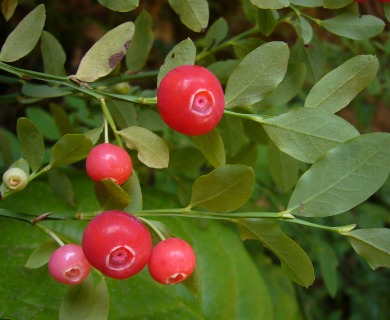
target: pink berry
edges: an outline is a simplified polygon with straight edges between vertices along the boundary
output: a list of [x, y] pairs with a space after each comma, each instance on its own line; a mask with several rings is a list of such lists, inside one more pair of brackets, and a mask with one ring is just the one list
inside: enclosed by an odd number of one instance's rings
[[132, 161], [128, 153], [122, 148], [116, 145], [108, 143], [103, 143], [94, 147], [89, 154], [86, 160], [86, 171], [90, 178], [95, 182], [104, 179], [110, 179], [119, 185], [122, 185], [130, 176], [132, 172]]
[[191, 246], [184, 240], [177, 238], [168, 238], [158, 243], [153, 249], [148, 265], [150, 275], [158, 282], [166, 285], [175, 284], [183, 281], [191, 275], [195, 268], [196, 262], [196, 256]]
[[90, 263], [96, 268], [106, 275], [116, 279], [125, 279], [130, 277], [141, 271], [146, 265], [149, 259], [152, 248], [152, 239], [148, 230], [139, 219], [125, 212], [117, 210], [111, 210], [102, 213], [93, 218], [88, 224], [84, 232], [82, 240], [82, 245], [85, 255]]
[[72, 285], [80, 284], [89, 274], [92, 267], [84, 255], [83, 251], [81, 246], [74, 244], [67, 244], [54, 251], [49, 260], [48, 265], [49, 272], [53, 277], [56, 280], [61, 283]]
[[205, 134], [216, 127], [223, 115], [225, 103], [224, 100], [224, 94], [221, 85], [215, 75], [210, 71], [204, 67], [193, 65], [182, 65], [168, 72], [163, 78], [159, 85], [157, 92], [157, 105], [159, 113], [166, 124], [173, 129], [181, 133], [194, 136]]

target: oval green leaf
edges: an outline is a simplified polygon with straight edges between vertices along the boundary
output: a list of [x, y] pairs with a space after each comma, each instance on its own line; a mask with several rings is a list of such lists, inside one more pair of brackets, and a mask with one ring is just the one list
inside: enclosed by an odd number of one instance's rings
[[209, 11], [208, 2], [205, 0], [169, 0], [169, 4], [179, 17], [182, 23], [192, 30], [196, 32], [200, 32], [207, 28], [209, 17]]
[[139, 6], [139, 0], [98, 0], [99, 3], [104, 6], [111, 10], [119, 12], [126, 12], [131, 11], [135, 9]]
[[18, 119], [17, 124], [17, 135], [21, 146], [22, 156], [26, 159], [30, 166], [33, 172], [37, 172], [40, 168], [43, 162], [45, 152], [45, 148], [44, 141], [43, 137], [36, 125], [30, 120], [24, 117]]
[[368, 55], [361, 55], [351, 59], [327, 74], [318, 82], [313, 86], [308, 95], [305, 102], [305, 107], [312, 108], [319, 108], [334, 113], [340, 110], [349, 104], [352, 99], [371, 83], [378, 71], [379, 65], [378, 59], [374, 56]]
[[134, 23], [130, 22], [126, 22], [107, 32], [99, 41], [94, 44], [84, 56], [81, 61], [75, 77], [82, 81], [88, 82], [92, 82], [110, 73], [119, 63], [126, 54], [134, 33]]
[[58, 40], [50, 33], [44, 30], [41, 35], [41, 50], [45, 73], [61, 76], [65, 76], [65, 71], [64, 66], [66, 59], [66, 55], [64, 50]]
[[183, 65], [192, 65], [195, 63], [196, 53], [196, 48], [193, 42], [189, 38], [182, 41], [175, 46], [168, 54], [165, 59], [164, 63], [161, 67], [157, 78], [157, 82], [158, 86], [162, 79], [168, 72], [176, 67]]
[[215, 168], [226, 164], [226, 160], [224, 146], [222, 139], [218, 131], [215, 129], [210, 132], [206, 134], [198, 136], [193, 136], [192, 138], [194, 142], [205, 157]]
[[72, 207], [76, 207], [75, 194], [72, 183], [70, 179], [66, 174], [59, 170], [55, 169], [48, 171], [48, 181], [50, 186], [55, 193], [66, 203], [72, 206]]
[[260, 241], [264, 246], [270, 250], [279, 258], [283, 272], [293, 281], [302, 286], [308, 287], [315, 281], [314, 269], [311, 260], [302, 248], [294, 241], [282, 232], [276, 223], [270, 221], [265, 219], [242, 219], [237, 221], [237, 222], [241, 228], [240, 232], [242, 239], [255, 239]]
[[143, 202], [142, 191], [140, 183], [137, 175], [134, 169], [129, 179], [121, 186], [124, 191], [129, 195], [131, 200], [129, 204], [123, 210], [130, 213], [134, 212], [141, 211], [143, 206]]
[[[332, 149], [322, 158], [312, 165], [313, 166], [301, 176], [292, 195], [288, 205], [288, 209], [292, 214], [310, 217], [320, 217], [336, 215], [347, 211], [356, 206], [364, 201], [380, 188], [386, 180], [390, 171], [390, 134], [384, 133], [372, 133], [358, 136]], [[303, 206], [305, 210], [299, 210]]]
[[349, 123], [343, 119], [337, 116], [318, 109], [297, 108], [289, 112], [273, 118], [263, 119], [260, 121], [269, 136], [278, 147], [282, 151], [301, 161], [309, 163], [313, 163], [330, 149], [351, 138], [358, 136], [359, 132]]
[[226, 20], [222, 17], [218, 19], [209, 27], [202, 44], [205, 50], [208, 50], [222, 42], [227, 36], [228, 34], [228, 25]]
[[360, 229], [352, 231], [346, 234], [348, 239], [355, 251], [367, 261], [370, 266], [374, 270], [379, 267], [385, 267], [390, 268], [390, 229], [382, 228], [375, 228], [371, 229]]
[[200, 177], [196, 180], [193, 186], [192, 195], [189, 207], [192, 208], [198, 206], [213, 212], [228, 212], [236, 210], [247, 202], [252, 194], [254, 186], [255, 180], [253, 169], [250, 167], [242, 165], [226, 165], [219, 167], [208, 174]]
[[281, 9], [289, 6], [289, 0], [250, 0], [250, 2], [259, 8], [264, 9]]
[[133, 150], [137, 150], [138, 154], [138, 159], [147, 166], [153, 168], [164, 168], [168, 167], [169, 159], [169, 150], [167, 145], [165, 141], [160, 137], [154, 133], [144, 128], [135, 126], [132, 126], [119, 131], [119, 135], [122, 136], [125, 140], [127, 147]]
[[0, 54], [0, 60], [6, 62], [12, 62], [17, 60], [23, 57], [32, 51], [39, 39], [44, 26], [46, 17], [45, 8], [44, 4], [40, 4], [32, 11], [27, 15], [24, 18], [11, 33], [7, 38], [4, 44], [1, 49]]
[[51, 255], [59, 246], [57, 242], [51, 239], [45, 241], [40, 245], [36, 248], [34, 250], [29, 257], [25, 265], [25, 267], [30, 269], [34, 269], [38, 268], [47, 264]]
[[259, 47], [248, 54], [234, 71], [228, 80], [225, 93], [226, 107], [229, 108], [241, 106], [248, 106], [260, 101], [274, 90], [284, 78], [287, 68], [289, 56], [289, 50], [287, 44], [282, 42], [269, 42]]
[[98, 200], [100, 204], [102, 211], [109, 210], [122, 210], [129, 205], [131, 199], [130, 195], [114, 182], [108, 179], [104, 179], [95, 183], [95, 193]]
[[83, 134], [69, 134], [63, 136], [53, 147], [49, 165], [52, 167], [63, 166], [69, 165], [86, 158], [93, 147], [92, 141]]
[[371, 38], [381, 33], [385, 27], [385, 23], [379, 18], [372, 15], [359, 15], [351, 13], [344, 13], [332, 18], [322, 21], [322, 24], [325, 29], [337, 35], [341, 36], [355, 40], [363, 40]]
[[152, 47], [154, 40], [154, 34], [152, 29], [153, 23], [152, 19], [150, 15], [147, 11], [143, 10], [139, 15], [135, 21], [135, 31], [134, 36], [127, 52], [126, 57], [127, 72], [136, 72], [142, 69], [146, 65], [149, 53]]
[[18, 0], [3, 0], [2, 3], [2, 13], [6, 21], [8, 21], [13, 15], [18, 4]]

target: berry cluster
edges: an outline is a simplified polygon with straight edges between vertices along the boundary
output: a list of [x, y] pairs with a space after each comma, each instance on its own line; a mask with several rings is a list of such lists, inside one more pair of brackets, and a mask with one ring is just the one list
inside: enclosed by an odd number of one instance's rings
[[[196, 263], [196, 258], [192, 247], [184, 240], [177, 238], [170, 238], [160, 241], [153, 247], [152, 238], [149, 231], [140, 219], [128, 213], [117, 210], [110, 210], [99, 214], [90, 221], [83, 234], [82, 245], [70, 244], [63, 245], [54, 252], [49, 259], [48, 268], [51, 275], [59, 282], [72, 285], [81, 283], [89, 274], [93, 266], [107, 276], [116, 279], [126, 279], [138, 273], [147, 265], [150, 275], [158, 282], [162, 284], [176, 284], [188, 278], [194, 270]], [[215, 128], [221, 119], [224, 111], [224, 94], [218, 79], [208, 70], [200, 66], [185, 65], [176, 68], [167, 73], [161, 81], [157, 91], [157, 106], [161, 117], [168, 126], [181, 133], [194, 136], [208, 133]], [[128, 180], [132, 173], [132, 159], [122, 147], [106, 142], [93, 147], [86, 160], [86, 172], [93, 181], [97, 182], [103, 179], [109, 179], [120, 186]], [[4, 184], [9, 190], [16, 191], [22, 190], [27, 184], [28, 178], [27, 174], [19, 168], [11, 168], [4, 174], [3, 179]]]

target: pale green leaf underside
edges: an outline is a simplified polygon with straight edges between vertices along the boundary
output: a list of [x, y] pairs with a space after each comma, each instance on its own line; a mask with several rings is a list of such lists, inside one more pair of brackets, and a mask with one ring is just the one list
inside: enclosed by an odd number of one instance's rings
[[381, 19], [372, 15], [360, 15], [349, 13], [344, 13], [332, 18], [322, 21], [322, 24], [325, 29], [337, 35], [349, 38], [355, 40], [363, 40], [371, 38], [377, 35], [383, 31], [385, 24]]
[[1, 49], [0, 54], [0, 60], [6, 62], [12, 62], [17, 60], [23, 57], [33, 50], [39, 39], [44, 26], [46, 17], [45, 8], [44, 4], [40, 4], [32, 11], [27, 15], [24, 18], [9, 35]]
[[227, 83], [225, 95], [226, 107], [231, 108], [241, 106], [248, 106], [260, 101], [274, 90], [284, 78], [287, 68], [289, 56], [289, 50], [287, 44], [282, 42], [269, 42], [257, 48], [248, 54], [233, 72]]
[[375, 269], [379, 267], [385, 267], [390, 268], [390, 229], [382, 228], [375, 228], [373, 229], [360, 229], [352, 231], [346, 235], [354, 250], [366, 260], [372, 269]]
[[353, 126], [343, 119], [337, 116], [318, 109], [298, 108], [276, 117], [260, 120], [264, 128], [270, 137], [280, 150], [301, 161], [309, 163], [313, 163], [330, 149], [347, 140], [358, 135], [358, 131]]
[[64, 66], [66, 59], [66, 55], [64, 50], [58, 40], [50, 33], [44, 30], [41, 35], [41, 47], [42, 57], [44, 65], [44, 69], [45, 73], [61, 76], [65, 76], [65, 71]]
[[281, 9], [285, 7], [289, 6], [289, 0], [250, 0], [250, 2], [259, 8], [264, 9]]
[[368, 86], [375, 77], [379, 67], [378, 59], [374, 56], [368, 55], [360, 55], [349, 60], [323, 77], [320, 81], [316, 83], [307, 96], [305, 103], [305, 107], [312, 108], [320, 108], [329, 112], [336, 112], [347, 106], [352, 99], [365, 88]]
[[[321, 217], [339, 214], [347, 211], [356, 206], [364, 201], [380, 188], [386, 180], [390, 171], [390, 134], [384, 133], [373, 133], [362, 135], [354, 138], [332, 149], [322, 158], [315, 163], [299, 180], [289, 202], [288, 207], [292, 214], [310, 217]], [[299, 209], [303, 204], [304, 210]]]
[[206, 28], [208, 24], [209, 17], [209, 13], [208, 2], [205, 0], [169, 0], [169, 4], [179, 17], [182, 23], [192, 30], [196, 32], [200, 32]]
[[104, 6], [110, 9], [111, 10], [119, 12], [126, 12], [131, 11], [137, 8], [139, 4], [139, 0], [98, 0], [99, 3]]
[[81, 61], [75, 77], [82, 81], [88, 82], [92, 82], [110, 73], [118, 64], [126, 54], [130, 43], [133, 37], [135, 27], [133, 22], [126, 22], [107, 32], [99, 41], [94, 44], [84, 56]]
[[205, 157], [215, 168], [226, 164], [226, 161], [224, 145], [221, 136], [217, 130], [213, 130], [206, 134], [198, 136], [193, 136], [192, 138], [194, 142]]
[[120, 131], [119, 133], [125, 140], [127, 147], [133, 150], [138, 150], [138, 159], [142, 162], [147, 166], [153, 168], [164, 168], [168, 167], [169, 159], [169, 150], [167, 145], [164, 140], [154, 133], [144, 128], [135, 126], [132, 126], [127, 128]]

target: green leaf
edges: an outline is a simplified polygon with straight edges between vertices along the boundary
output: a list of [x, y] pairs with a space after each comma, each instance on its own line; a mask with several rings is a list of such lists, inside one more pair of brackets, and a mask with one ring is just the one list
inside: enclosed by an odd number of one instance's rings
[[304, 43], [304, 44], [308, 44], [312, 40], [313, 34], [313, 30], [311, 25], [304, 17], [300, 16], [299, 16], [297, 21], [296, 22], [295, 20], [293, 24], [297, 33], [302, 39]]
[[179, 17], [182, 23], [187, 26], [191, 30], [196, 32], [200, 32], [207, 28], [209, 17], [209, 11], [208, 2], [205, 0], [168, 0], [169, 4]]
[[98, 200], [100, 204], [102, 211], [109, 210], [122, 210], [130, 204], [131, 198], [129, 194], [122, 189], [122, 188], [112, 181], [108, 179], [104, 179], [95, 183], [95, 193]]
[[98, 142], [103, 131], [103, 126], [97, 128], [95, 128], [88, 131], [83, 134], [92, 141], [93, 145], [94, 145]]
[[250, 0], [252, 4], [262, 9], [281, 9], [289, 6], [289, 0]]
[[286, 73], [289, 55], [289, 50], [287, 45], [282, 42], [269, 42], [257, 48], [247, 55], [235, 70], [229, 79], [226, 88], [225, 96], [227, 108], [251, 105], [261, 100], [275, 89], [283, 79]]
[[196, 48], [194, 44], [191, 39], [187, 38], [179, 43], [170, 51], [165, 59], [164, 63], [161, 67], [158, 74], [157, 81], [158, 86], [162, 79], [168, 72], [176, 67], [183, 65], [192, 65], [195, 63], [196, 53]]
[[279, 258], [283, 272], [293, 281], [299, 284], [299, 285], [307, 287], [311, 285], [315, 281], [314, 269], [310, 259], [302, 248], [295, 242], [284, 234], [279, 228], [277, 224], [265, 219], [242, 219], [237, 222], [241, 228], [240, 232], [242, 239], [255, 239], [261, 242], [264, 246], [270, 250]]
[[65, 111], [63, 106], [58, 105], [54, 103], [50, 104], [50, 110], [53, 116], [55, 122], [58, 128], [61, 135], [70, 134], [75, 132], [75, 131], [69, 119], [68, 115]]
[[34, 250], [29, 257], [25, 265], [26, 268], [33, 269], [39, 268], [47, 264], [51, 255], [59, 246], [57, 242], [52, 239], [50, 239], [43, 242], [36, 248]]
[[40, 168], [43, 162], [45, 152], [45, 148], [44, 141], [43, 137], [39, 130], [33, 122], [26, 118], [21, 117], [17, 121], [17, 134], [21, 147], [22, 152], [22, 156], [26, 159], [30, 166], [33, 172], [37, 172]]
[[359, 15], [351, 13], [344, 13], [332, 18], [322, 21], [322, 24], [325, 29], [337, 35], [341, 36], [355, 40], [363, 40], [371, 38], [379, 34], [384, 30], [385, 24], [380, 18], [370, 15]]
[[8, 21], [13, 15], [18, 4], [18, 0], [3, 0], [2, 3], [2, 13], [6, 21]]
[[324, 2], [324, 6], [322, 7], [329, 9], [338, 9], [346, 7], [349, 4], [353, 2], [353, 0], [323, 0]]
[[191, 137], [194, 142], [205, 157], [215, 168], [226, 164], [224, 145], [221, 137], [218, 131], [215, 129], [210, 132], [204, 135]]
[[384, 228], [375, 228], [371, 229], [361, 229], [355, 230], [345, 234], [355, 251], [360, 255], [367, 261], [371, 268], [375, 270], [380, 267], [385, 267], [390, 268], [390, 229]]
[[13, 159], [12, 141], [11, 136], [7, 131], [2, 128], [0, 128], [0, 160], [2, 159], [3, 161], [2, 163], [0, 162], [0, 166], [7, 168], [12, 163]]
[[325, 285], [331, 297], [335, 296], [337, 292], [337, 268], [338, 262], [337, 257], [333, 248], [329, 244], [322, 242], [320, 246], [316, 248], [317, 253], [322, 275]]
[[352, 99], [356, 96], [365, 88], [370, 84], [375, 77], [378, 71], [379, 65], [378, 59], [374, 56], [368, 55], [360, 55], [349, 60], [324, 76], [310, 91], [305, 102], [305, 107], [312, 108], [320, 108], [329, 112], [337, 112], [349, 104]]
[[81, 61], [77, 71], [76, 76], [79, 80], [87, 82], [92, 82], [110, 73], [119, 63], [125, 55], [127, 51], [134, 34], [134, 23], [130, 22], [126, 22], [107, 32], [99, 41], [94, 44], [84, 56]]
[[55, 193], [61, 197], [64, 201], [73, 207], [77, 206], [76, 205], [75, 200], [75, 193], [71, 181], [66, 174], [59, 170], [54, 169], [49, 171], [48, 172], [48, 181], [50, 186]]
[[349, 139], [358, 136], [359, 134], [355, 127], [343, 119], [320, 109], [296, 108], [289, 112], [273, 118], [269, 118], [261, 120], [264, 128], [270, 137], [280, 150], [301, 161], [311, 163], [315, 162], [318, 158], [325, 154], [328, 150]]
[[150, 131], [144, 128], [135, 126], [132, 126], [119, 131], [119, 135], [123, 137], [125, 140], [127, 147], [133, 150], [137, 150], [138, 154], [138, 159], [147, 166], [153, 168], [164, 168], [168, 167], [169, 159], [169, 150], [167, 145], [165, 141], [157, 135]]
[[259, 9], [258, 7], [257, 12], [256, 21], [256, 25], [260, 32], [267, 36], [269, 36], [274, 30], [277, 24], [278, 15], [276, 11], [274, 10], [269, 10]]
[[270, 143], [268, 146], [268, 160], [270, 172], [273, 179], [277, 185], [282, 191], [286, 192], [294, 186], [298, 179], [298, 172], [299, 168], [298, 163], [295, 159], [288, 155], [278, 149], [274, 143]]
[[44, 4], [39, 4], [36, 8], [23, 18], [23, 19], [9, 35], [6, 40], [1, 49], [0, 54], [0, 60], [6, 62], [12, 62], [18, 60], [26, 55], [31, 52], [37, 43], [39, 39], [44, 26], [46, 17]]
[[39, 98], [50, 98], [59, 97], [70, 94], [71, 92], [72, 91], [59, 87], [52, 87], [48, 85], [35, 84], [31, 83], [24, 83], [21, 92], [25, 95], [30, 97]]
[[324, 55], [321, 48], [321, 43], [318, 39], [314, 34], [311, 42], [309, 46], [305, 46], [302, 40], [299, 38], [291, 50], [291, 57], [290, 61], [296, 63], [304, 63], [306, 66], [307, 74], [307, 80], [311, 83], [316, 83], [320, 79], [323, 74], [323, 72], [325, 61]]
[[252, 194], [254, 186], [255, 180], [253, 169], [250, 167], [242, 165], [227, 165], [218, 167], [208, 174], [200, 177], [194, 182], [191, 200], [189, 206], [191, 208], [198, 206], [213, 212], [229, 212], [237, 209], [246, 203]]
[[72, 320], [76, 319], [95, 320], [105, 320], [108, 318], [109, 304], [109, 298], [107, 286], [104, 278], [102, 277], [100, 281], [96, 286], [94, 285], [92, 275], [89, 275], [81, 284], [72, 286], [69, 287], [60, 308], [59, 317], [60, 320]]
[[[299, 180], [288, 204], [288, 209], [293, 214], [309, 217], [321, 217], [335, 215], [346, 211], [356, 206], [364, 201], [380, 188], [386, 180], [390, 170], [390, 163], [388, 160], [390, 156], [390, 134], [384, 133], [371, 133], [358, 136], [343, 143], [330, 150], [327, 154], [315, 163]], [[298, 210], [303, 203], [305, 210]]]
[[69, 134], [65, 135], [53, 146], [50, 161], [50, 166], [53, 167], [61, 166], [65, 166], [69, 165], [86, 158], [92, 148], [93, 148], [92, 141], [83, 134]]
[[243, 59], [254, 50], [264, 44], [264, 41], [258, 38], [247, 38], [235, 42], [232, 44], [234, 52], [235, 57], [240, 60]]
[[291, 0], [291, 3], [295, 5], [298, 5], [306, 7], [322, 7], [323, 5], [323, 1], [325, 0]]
[[135, 9], [139, 6], [139, 0], [98, 0], [99, 3], [104, 6], [110, 9], [111, 10], [119, 12], [126, 12], [131, 11]]
[[305, 80], [306, 74], [306, 68], [305, 64], [301, 63], [291, 63], [288, 67], [286, 75], [280, 84], [271, 94], [261, 101], [258, 105], [254, 106], [254, 110], [255, 110], [270, 106], [280, 106], [289, 102], [301, 92]]
[[238, 65], [240, 61], [238, 60], [234, 60], [230, 59], [232, 60], [218, 61], [208, 66], [208, 68], [218, 79], [221, 83], [222, 84], [226, 84], [228, 80], [228, 79], [234, 70]]
[[215, 21], [209, 28], [204, 38], [203, 44], [204, 50], [208, 50], [214, 47], [220, 43], [227, 37], [228, 33], [228, 25], [226, 20], [222, 17], [221, 17]]
[[42, 134], [44, 138], [50, 141], [56, 140], [60, 138], [60, 134], [56, 125], [52, 117], [48, 112], [43, 109], [35, 107], [29, 107], [26, 111], [27, 116], [30, 120], [36, 124]]
[[126, 127], [138, 125], [137, 117], [138, 115], [134, 107], [134, 104], [129, 102], [116, 100], [107, 100], [107, 106], [113, 119], [118, 127], [122, 128], [126, 128]]
[[154, 34], [152, 28], [153, 22], [151, 17], [147, 11], [143, 10], [139, 15], [135, 21], [135, 32], [126, 55], [127, 72], [136, 72], [142, 69], [146, 65], [149, 53], [151, 49], [154, 42]]
[[390, 21], [390, 5], [389, 3], [385, 3], [383, 4], [384, 8], [384, 13], [387, 20], [388, 21]]
[[121, 186], [124, 191], [129, 195], [131, 200], [129, 204], [123, 210], [130, 213], [134, 212], [141, 211], [143, 206], [142, 190], [140, 184], [138, 177], [135, 171], [134, 169], [129, 179]]
[[44, 30], [41, 35], [41, 50], [45, 73], [61, 76], [65, 76], [65, 71], [64, 66], [66, 59], [66, 55], [64, 50], [58, 40], [50, 33]]

